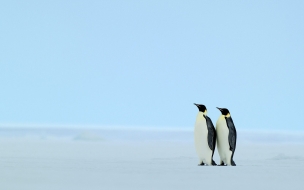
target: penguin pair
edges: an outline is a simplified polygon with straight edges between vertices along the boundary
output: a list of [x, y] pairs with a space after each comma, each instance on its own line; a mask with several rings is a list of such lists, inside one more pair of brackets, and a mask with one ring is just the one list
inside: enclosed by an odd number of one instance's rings
[[217, 141], [218, 152], [220, 156], [220, 166], [228, 165], [229, 166], [234, 166], [236, 165], [233, 159], [234, 154], [236, 146], [237, 133], [232, 119], [229, 110], [225, 108], [217, 108], [221, 111], [221, 115], [218, 120], [216, 124], [216, 130], [211, 120], [207, 115], [207, 109], [205, 105], [199, 104], [193, 104], [198, 107], [199, 111], [196, 120], [194, 131], [194, 138], [196, 151], [198, 155], [199, 159], [199, 166], [210, 165], [217, 165], [213, 159], [214, 152]]

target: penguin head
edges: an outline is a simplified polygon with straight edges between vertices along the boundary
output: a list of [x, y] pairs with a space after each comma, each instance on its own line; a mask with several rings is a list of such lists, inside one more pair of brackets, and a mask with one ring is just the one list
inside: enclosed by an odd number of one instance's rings
[[217, 107], [217, 109], [219, 109], [221, 111], [222, 115], [227, 116], [225, 117], [230, 117], [230, 113], [228, 109], [224, 108], [221, 108]]
[[199, 111], [204, 113], [206, 115], [207, 114], [207, 110], [206, 106], [202, 104], [198, 104], [194, 103], [194, 105], [196, 105], [198, 107]]

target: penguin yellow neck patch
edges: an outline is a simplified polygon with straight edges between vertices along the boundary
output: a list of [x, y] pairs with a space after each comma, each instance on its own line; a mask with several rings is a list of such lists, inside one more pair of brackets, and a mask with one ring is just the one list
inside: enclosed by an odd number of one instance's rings
[[207, 110], [204, 111], [206, 112], [203, 112], [204, 115], [207, 115]]

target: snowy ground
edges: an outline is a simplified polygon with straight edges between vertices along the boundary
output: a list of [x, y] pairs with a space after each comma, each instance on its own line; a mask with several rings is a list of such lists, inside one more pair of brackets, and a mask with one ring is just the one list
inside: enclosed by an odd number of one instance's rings
[[[0, 129], [0, 144], [0, 189], [9, 190], [66, 190], [103, 189], [107, 190], [116, 189], [207, 189], [271, 189], [304, 189], [304, 146], [302, 133], [286, 134], [279, 132], [239, 132], [240, 139], [237, 145], [235, 156], [236, 167], [204, 166], [197, 166], [197, 158], [194, 151], [192, 131], [175, 131], [167, 130], [159, 131], [117, 130], [113, 131], [103, 130], [64, 130]], [[217, 163], [219, 159], [217, 151], [214, 158]], [[268, 136], [270, 140], [266, 142], [264, 138]]]

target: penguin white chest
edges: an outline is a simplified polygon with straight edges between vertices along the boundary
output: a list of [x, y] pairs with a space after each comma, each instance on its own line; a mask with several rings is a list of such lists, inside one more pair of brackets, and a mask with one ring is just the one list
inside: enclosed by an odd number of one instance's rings
[[204, 117], [203, 113], [199, 112], [196, 121], [194, 131], [194, 136], [195, 146], [196, 152], [199, 158], [199, 163], [203, 162], [209, 165], [213, 164], [212, 163], [212, 151], [209, 147], [208, 142], [208, 130], [206, 122], [206, 120]]
[[232, 151], [230, 151], [229, 141], [228, 140], [229, 130], [227, 126], [226, 120], [224, 116], [220, 116], [216, 124], [217, 142], [218, 151], [221, 159], [225, 164], [230, 165], [231, 155], [232, 155]]

